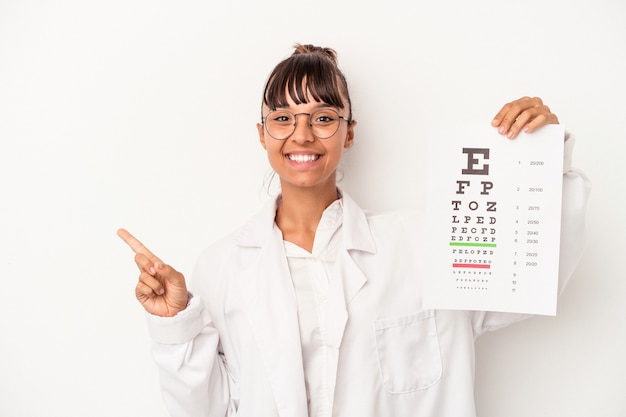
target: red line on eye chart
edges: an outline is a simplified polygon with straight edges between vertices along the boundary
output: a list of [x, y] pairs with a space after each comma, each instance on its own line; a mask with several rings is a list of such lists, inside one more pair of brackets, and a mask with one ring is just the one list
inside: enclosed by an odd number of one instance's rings
[[471, 268], [486, 269], [490, 269], [490, 265], [488, 264], [471, 264], [457, 263], [453, 263], [452, 266], [454, 268]]

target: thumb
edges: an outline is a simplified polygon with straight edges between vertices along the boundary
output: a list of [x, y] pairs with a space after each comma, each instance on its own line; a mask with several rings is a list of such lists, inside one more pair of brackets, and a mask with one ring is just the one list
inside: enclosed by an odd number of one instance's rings
[[160, 262], [155, 263], [156, 276], [162, 283], [165, 288], [165, 296], [168, 303], [177, 308], [184, 309], [188, 302], [188, 292], [183, 274], [179, 272], [170, 266]]
[[156, 276], [162, 280], [174, 285], [184, 284], [184, 276], [179, 272], [170, 266], [161, 262], [156, 262], [154, 266]]

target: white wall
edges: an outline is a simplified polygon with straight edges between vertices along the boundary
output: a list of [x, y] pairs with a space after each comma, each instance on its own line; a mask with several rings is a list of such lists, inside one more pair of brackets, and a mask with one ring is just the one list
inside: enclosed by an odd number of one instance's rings
[[538, 317], [479, 339], [476, 392], [480, 417], [523, 416], [626, 416], [626, 350], [624, 244], [625, 182], [621, 167], [626, 145], [626, 25], [626, 3], [619, 0], [434, 2], [421, 6], [402, 1], [233, 2], [143, 0], [79, 1], [0, 0], [0, 416], [165, 416], [141, 308], [134, 298], [136, 272], [129, 249], [114, 235], [117, 227], [126, 226], [162, 257], [182, 271], [189, 271], [201, 249], [248, 218], [267, 199], [262, 180], [269, 169], [256, 135], [262, 86], [273, 65], [291, 52], [292, 43], [303, 42], [335, 47], [351, 84], [358, 127], [356, 146], [346, 155], [344, 187], [365, 207], [379, 210], [424, 206], [425, 171], [424, 136], [433, 127], [480, 121], [488, 123], [503, 102], [525, 95], [540, 95], [578, 139], [574, 162], [588, 172], [594, 186], [589, 208], [589, 246], [579, 268], [561, 300], [558, 317]]

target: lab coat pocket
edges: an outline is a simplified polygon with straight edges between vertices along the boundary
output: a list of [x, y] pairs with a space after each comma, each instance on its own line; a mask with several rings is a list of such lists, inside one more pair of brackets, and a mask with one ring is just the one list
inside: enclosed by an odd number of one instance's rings
[[425, 310], [417, 313], [401, 317], [380, 319], [375, 321], [376, 342], [377, 346], [379, 365], [384, 387], [389, 393], [400, 394], [425, 389], [437, 383], [442, 376], [442, 364], [436, 325], [434, 310]]

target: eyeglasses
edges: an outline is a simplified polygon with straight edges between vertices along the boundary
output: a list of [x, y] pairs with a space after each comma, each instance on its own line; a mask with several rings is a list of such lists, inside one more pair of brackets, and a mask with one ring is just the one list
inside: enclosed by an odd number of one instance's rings
[[349, 123], [351, 121], [340, 115], [333, 109], [329, 108], [323, 108], [310, 113], [300, 113], [294, 114], [285, 110], [276, 110], [272, 111], [262, 118], [262, 121], [268, 134], [273, 138], [277, 140], [285, 140], [293, 134], [296, 128], [296, 119], [298, 115], [303, 115], [308, 116], [308, 124], [314, 136], [319, 139], [326, 139], [331, 137], [338, 131], [341, 119]]

